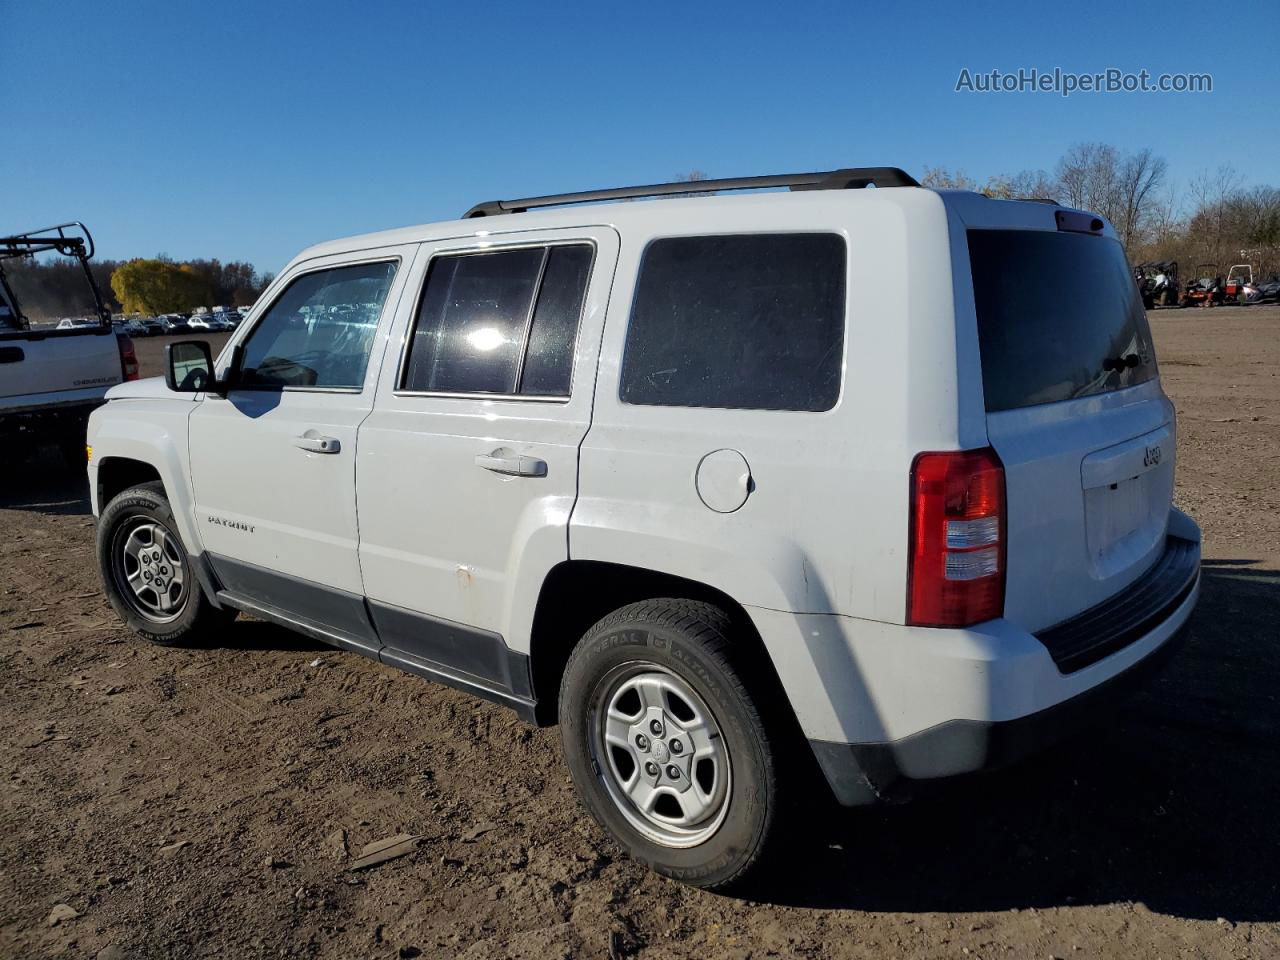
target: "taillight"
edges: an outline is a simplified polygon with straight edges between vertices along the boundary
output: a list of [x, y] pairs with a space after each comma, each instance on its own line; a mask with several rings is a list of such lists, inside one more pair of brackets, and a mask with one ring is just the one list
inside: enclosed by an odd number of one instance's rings
[[139, 379], [139, 365], [134, 344], [129, 336], [122, 334], [117, 334], [117, 338], [123, 378], [125, 382]]
[[919, 454], [911, 470], [911, 507], [907, 621], [910, 625], [961, 627], [1002, 616], [1004, 598], [1006, 529], [1004, 468], [993, 449]]

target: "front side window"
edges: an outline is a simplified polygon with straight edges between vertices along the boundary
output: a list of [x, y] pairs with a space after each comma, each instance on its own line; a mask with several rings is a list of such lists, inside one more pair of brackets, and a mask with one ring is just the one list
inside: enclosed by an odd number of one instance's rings
[[253, 388], [307, 387], [361, 389], [374, 337], [397, 266], [393, 261], [334, 267], [309, 273], [296, 278], [269, 308], [247, 338], [238, 385]]
[[575, 342], [594, 250], [587, 243], [441, 256], [431, 262], [400, 388], [416, 392], [553, 396], [569, 396]]
[[780, 234], [667, 238], [651, 242], [643, 257], [627, 336], [621, 378], [621, 400], [632, 404], [824, 412], [836, 405], [841, 385], [845, 320], [845, 242], [835, 234]]

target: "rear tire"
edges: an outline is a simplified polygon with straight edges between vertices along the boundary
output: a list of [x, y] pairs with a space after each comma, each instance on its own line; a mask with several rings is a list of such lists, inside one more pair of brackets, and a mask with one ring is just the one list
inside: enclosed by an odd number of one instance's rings
[[558, 703], [565, 758], [585, 807], [630, 856], [662, 874], [698, 887], [721, 889], [741, 885], [771, 850], [778, 831], [780, 794], [775, 725], [767, 724], [745, 681], [750, 673], [734, 662], [741, 653], [731, 642], [733, 624], [724, 611], [708, 603], [662, 598], [624, 606], [596, 624], [576, 646], [565, 669]]
[[195, 566], [179, 536], [171, 508], [160, 482], [149, 482], [129, 488], [115, 497], [103, 510], [97, 526], [97, 555], [100, 575], [109, 601], [119, 616], [139, 636], [155, 644], [167, 646], [188, 644], [203, 640], [234, 620], [236, 611], [212, 606], [197, 577]]

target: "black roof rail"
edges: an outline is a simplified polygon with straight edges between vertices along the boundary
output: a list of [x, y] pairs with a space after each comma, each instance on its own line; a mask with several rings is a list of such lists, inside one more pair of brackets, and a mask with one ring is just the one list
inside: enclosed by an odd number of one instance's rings
[[697, 194], [723, 191], [777, 188], [786, 187], [793, 191], [806, 190], [828, 190], [873, 187], [915, 187], [920, 185], [913, 177], [896, 167], [867, 167], [863, 168], [848, 168], [834, 171], [734, 178], [683, 181], [551, 195], [519, 199], [490, 201], [478, 204], [467, 211], [464, 218], [523, 212], [536, 208], [573, 204], [652, 197]]

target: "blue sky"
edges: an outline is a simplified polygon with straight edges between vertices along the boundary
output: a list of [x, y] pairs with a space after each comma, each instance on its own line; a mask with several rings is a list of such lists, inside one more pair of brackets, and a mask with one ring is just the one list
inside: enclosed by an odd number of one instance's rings
[[[1223, 34], [1227, 14], [1202, 2], [1145, 4], [1129, 13], [1121, 4], [914, 4], [701, 2], [636, 4], [363, 2], [0, 0], [0, 60], [8, 77], [0, 158], [0, 231], [74, 218], [90, 224], [104, 257], [167, 255], [248, 260], [271, 272], [312, 242], [360, 232], [454, 217], [479, 200], [670, 179], [694, 168], [718, 177], [863, 165], [942, 166], [977, 176], [1051, 166], [1072, 143], [1098, 139], [1128, 150], [1148, 146], [1167, 159], [1176, 185], [1227, 162], [1249, 183], [1280, 184], [1280, 60], [1274, 47], [1275, 1], [1231, 4], [1239, 33]], [[1039, 69], [1207, 72], [1215, 78], [1212, 94], [959, 94], [953, 88], [964, 67], [974, 71]], [[1197, 22], [1210, 26], [1204, 43], [1189, 33]], [[1270, 45], [1249, 52], [1251, 36], [1268, 36]]]

